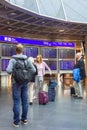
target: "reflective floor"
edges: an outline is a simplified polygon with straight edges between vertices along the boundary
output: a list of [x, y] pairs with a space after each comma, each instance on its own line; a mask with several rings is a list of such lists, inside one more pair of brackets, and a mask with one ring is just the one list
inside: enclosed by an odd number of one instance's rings
[[39, 105], [37, 101], [34, 101], [34, 104], [31, 106], [29, 106], [29, 110], [28, 117], [29, 122], [26, 126], [21, 124], [19, 128], [14, 128], [12, 125], [12, 121], [13, 116], [12, 109], [12, 102], [11, 93], [9, 93], [5, 91], [0, 91], [0, 130], [12, 130], [16, 129], [23, 130], [87, 130], [87, 93], [85, 88], [84, 91], [84, 99], [77, 99], [70, 96], [70, 90], [68, 89], [63, 90], [60, 86], [57, 91], [56, 99], [55, 102], [50, 102], [46, 105]]

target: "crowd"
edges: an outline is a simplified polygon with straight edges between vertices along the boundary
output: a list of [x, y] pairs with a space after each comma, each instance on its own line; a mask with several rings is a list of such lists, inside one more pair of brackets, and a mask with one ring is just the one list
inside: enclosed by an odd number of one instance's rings
[[[27, 124], [28, 122], [28, 108], [29, 104], [32, 105], [34, 100], [37, 99], [38, 101], [38, 93], [43, 91], [43, 87], [45, 71], [47, 69], [49, 72], [50, 77], [49, 86], [50, 86], [48, 92], [49, 96], [49, 100], [54, 101], [55, 99], [55, 95], [56, 91], [55, 86], [56, 88], [57, 84], [55, 80], [52, 76], [52, 72], [48, 65], [43, 60], [41, 55], [37, 55], [36, 59], [32, 58], [34, 57], [29, 57], [29, 58], [25, 55], [23, 53], [23, 45], [20, 44], [16, 45], [16, 55], [13, 55], [9, 62], [9, 63], [6, 70], [8, 74], [11, 74], [12, 88], [13, 107], [13, 126], [15, 127], [19, 127], [21, 121], [22, 124]], [[75, 78], [73, 78], [74, 80], [74, 88], [75, 90], [74, 97], [83, 98], [82, 91], [82, 82], [85, 78], [86, 77], [85, 70], [84, 61], [82, 56], [81, 53], [77, 53], [76, 56], [76, 62], [74, 68], [74, 70], [79, 68], [80, 72], [80, 77], [79, 81], [75, 80]], [[63, 80], [61, 77], [63, 76], [60, 76], [60, 80], [63, 84]], [[22, 114], [20, 109], [20, 107], [21, 105], [22, 109]], [[43, 95], [46, 96], [46, 93]], [[43, 101], [39, 101], [39, 103], [41, 102]], [[40, 93], [39, 95], [41, 95]], [[46, 99], [47, 101], [47, 98]]]

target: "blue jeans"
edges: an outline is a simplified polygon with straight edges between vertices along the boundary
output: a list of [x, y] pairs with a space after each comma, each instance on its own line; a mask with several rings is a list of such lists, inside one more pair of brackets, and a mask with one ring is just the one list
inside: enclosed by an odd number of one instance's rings
[[[15, 123], [18, 124], [20, 123], [20, 120], [25, 120], [27, 119], [28, 109], [28, 85], [26, 84], [27, 85], [23, 84], [23, 85], [14, 84], [12, 85], [12, 89], [13, 103], [13, 108], [14, 118], [13, 118]], [[20, 105], [22, 105], [22, 112], [21, 119], [20, 118], [20, 113], [21, 109], [20, 111]]]

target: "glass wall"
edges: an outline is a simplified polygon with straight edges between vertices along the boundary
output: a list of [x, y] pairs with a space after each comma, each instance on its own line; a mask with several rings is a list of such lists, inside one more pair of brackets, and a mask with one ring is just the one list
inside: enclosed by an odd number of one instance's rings
[[67, 0], [5, 0], [9, 2], [10, 2], [10, 3], [18, 6], [29, 10], [39, 14], [45, 16], [56, 18], [65, 20], [70, 21], [85, 22], [87, 22], [87, 14], [86, 16], [87, 12], [86, 10], [87, 8], [87, 0], [71, 0], [73, 1]]

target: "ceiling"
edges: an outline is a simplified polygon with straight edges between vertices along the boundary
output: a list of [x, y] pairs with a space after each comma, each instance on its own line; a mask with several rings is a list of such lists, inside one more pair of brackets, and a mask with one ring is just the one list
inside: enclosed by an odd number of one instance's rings
[[84, 40], [84, 39], [87, 34], [87, 24], [77, 23], [73, 22], [65, 21], [60, 20], [51, 18], [38, 15], [27, 10], [25, 10], [16, 6], [12, 5], [8, 3], [3, 0], [0, 0], [0, 35], [7, 35], [20, 37], [40, 39], [44, 39], [57, 40]]

